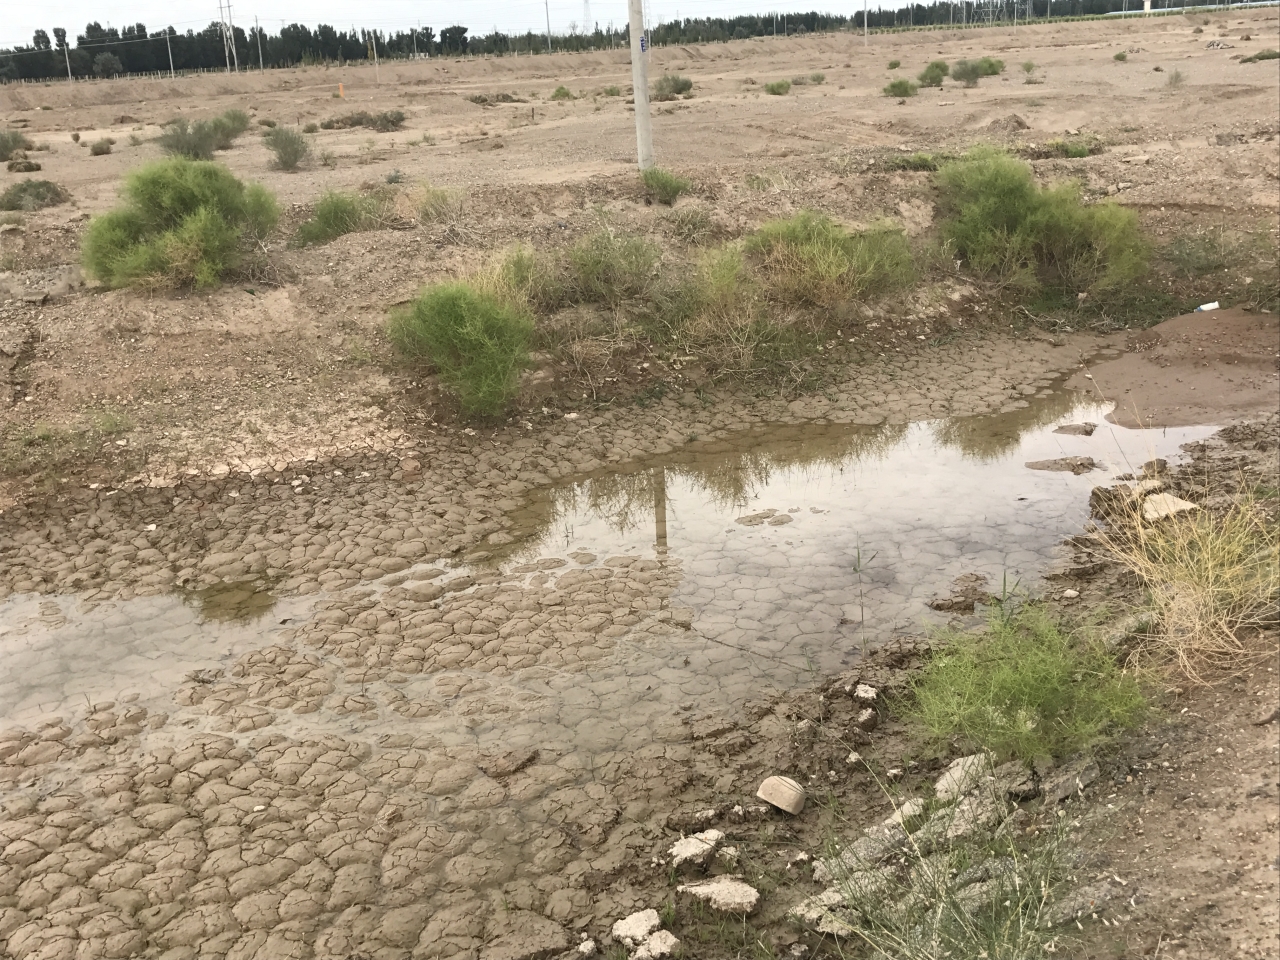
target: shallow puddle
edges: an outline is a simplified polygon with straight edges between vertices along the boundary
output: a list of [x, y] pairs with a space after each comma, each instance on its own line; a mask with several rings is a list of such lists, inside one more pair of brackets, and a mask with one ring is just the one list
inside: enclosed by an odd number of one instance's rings
[[[503, 603], [545, 603], [547, 591], [561, 592], [568, 622], [589, 625], [600, 596], [574, 593], [595, 568], [613, 564], [633, 597], [607, 632], [585, 625], [586, 639], [559, 640], [573, 659], [549, 660], [535, 642], [527, 666], [501, 649], [502, 665], [451, 666], [427, 650], [426, 668], [408, 677], [375, 670], [357, 691], [378, 705], [336, 717], [326, 710], [277, 719], [282, 733], [322, 726], [347, 732], [429, 731], [449, 742], [543, 745], [588, 755], [641, 745], [683, 713], [732, 710], [741, 701], [814, 680], [851, 664], [865, 647], [947, 618], [927, 606], [963, 574], [985, 574], [991, 592], [1029, 589], [1051, 563], [1062, 539], [1079, 531], [1087, 518], [1089, 490], [1156, 457], [1176, 458], [1181, 444], [1211, 435], [1211, 427], [1134, 431], [1106, 423], [1107, 407], [1061, 391], [1030, 399], [1019, 409], [998, 415], [868, 427], [827, 424], [789, 425], [750, 431], [535, 493], [471, 572], [498, 576]], [[192, 670], [222, 667], [244, 652], [277, 644], [323, 646], [332, 629], [309, 619], [317, 597], [276, 600], [267, 584], [232, 584], [195, 592], [83, 606], [75, 597], [15, 597], [0, 606], [0, 716], [19, 720], [135, 693], [170, 708], [172, 693]], [[447, 615], [470, 618], [500, 607], [461, 587], [438, 602]], [[1082, 474], [1027, 469], [1026, 462], [1091, 456], [1101, 468]], [[394, 618], [401, 575], [373, 588]], [[1058, 424], [1097, 423], [1092, 436], [1056, 433]]]

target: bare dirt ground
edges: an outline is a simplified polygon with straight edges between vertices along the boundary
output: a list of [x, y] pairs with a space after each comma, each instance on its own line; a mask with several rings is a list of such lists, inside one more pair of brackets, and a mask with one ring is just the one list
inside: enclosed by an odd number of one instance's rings
[[[603, 943], [614, 920], [672, 895], [659, 858], [705, 808], [769, 880], [751, 935], [724, 941], [681, 914], [686, 956], [837, 954], [830, 940], [802, 933], [782, 917], [810, 882], [794, 858], [888, 814], [887, 799], [841, 763], [854, 703], [830, 693], [864, 677], [891, 691], [916, 653], [885, 653], [858, 673], [703, 715], [698, 677], [627, 673], [634, 650], [674, 650], [700, 630], [696, 615], [671, 602], [681, 568], [631, 556], [551, 555], [516, 571], [482, 566], [532, 489], [764, 424], [893, 426], [942, 417], [1014, 416], [1063, 385], [1117, 402], [1114, 420], [1158, 426], [1246, 424], [1195, 452], [1178, 492], [1201, 501], [1205, 476], [1276, 486], [1277, 325], [1248, 294], [1268, 281], [1237, 264], [1178, 283], [1240, 308], [1138, 324], [1029, 323], [994, 308], [991, 293], [956, 274], [850, 316], [844, 343], [823, 362], [819, 390], [798, 376], [776, 388], [708, 382], [695, 365], [622, 350], [579, 364], [544, 356], [507, 423], [470, 428], [424, 377], [397, 362], [382, 331], [387, 312], [427, 282], [469, 271], [515, 241], [561, 248], [602, 222], [659, 239], [670, 258], [694, 255], [669, 211], [646, 204], [632, 167], [632, 113], [602, 88], [630, 82], [625, 52], [571, 57], [453, 61], [189, 79], [0, 88], [0, 116], [51, 149], [33, 154], [74, 199], [0, 231], [0, 603], [0, 646], [84, 624], [134, 644], [145, 674], [151, 636], [199, 632], [172, 598], [250, 578], [292, 607], [248, 651], [212, 658], [217, 667], [107, 700], [16, 712], [0, 744], [0, 954], [17, 958], [480, 957], [510, 960], [561, 955], [585, 934]], [[1107, 149], [1089, 158], [1035, 160], [1043, 179], [1071, 177], [1138, 210], [1155, 244], [1222, 230], [1278, 239], [1278, 62], [1240, 64], [1239, 57], [1280, 43], [1275, 10], [1248, 13], [873, 37], [825, 36], [654, 51], [654, 66], [692, 77], [695, 97], [656, 108], [659, 160], [696, 181], [676, 208], [706, 211], [719, 237], [738, 237], [766, 219], [810, 206], [855, 225], [890, 217], [926, 243], [935, 217], [930, 175], [885, 170], [885, 157], [995, 142], [1027, 150], [1064, 135], [1100, 137]], [[1277, 725], [1254, 726], [1276, 703], [1275, 663], [1244, 675], [1166, 691], [1162, 718], [1101, 763], [1101, 778], [1067, 807], [1097, 841], [1089, 879], [1116, 888], [1098, 922], [1083, 918], [1087, 957], [1277, 957]], [[85, 218], [112, 207], [127, 170], [156, 157], [158, 123], [235, 108], [286, 124], [316, 122], [356, 109], [405, 111], [403, 132], [321, 131], [314, 165], [295, 175], [269, 169], [267, 150], [250, 135], [219, 159], [278, 194], [288, 229], [325, 190], [384, 183], [391, 172], [459, 191], [466, 199], [457, 222], [352, 234], [308, 251], [273, 242], [271, 277], [196, 295], [105, 292], [86, 286], [76, 264]], [[878, 94], [896, 58], [911, 77], [932, 58], [1002, 56], [1009, 71], [970, 90], [950, 84], [902, 104]], [[748, 810], [765, 773], [828, 779], [832, 800], [795, 819]], [[925, 790], [947, 758], [914, 758], [905, 729], [887, 713], [864, 752], [879, 767], [905, 766], [902, 791]], [[1137, 587], [1105, 568], [1081, 577], [1069, 615], [1138, 601]], [[680, 708], [631, 700], [640, 684], [677, 685]], [[827, 79], [770, 98], [762, 83], [818, 71]], [[65, 666], [53, 657], [0, 690], [42, 683]], [[71, 134], [116, 138], [112, 154], [92, 158]], [[506, 92], [521, 101], [481, 107], [466, 97]], [[547, 99], [559, 83], [581, 95], [568, 103]], [[617, 702], [634, 704], [635, 724], [617, 721]]]

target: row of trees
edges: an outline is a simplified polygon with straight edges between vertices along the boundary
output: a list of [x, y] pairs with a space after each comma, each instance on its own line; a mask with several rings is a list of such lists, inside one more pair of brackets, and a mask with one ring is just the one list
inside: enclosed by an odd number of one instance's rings
[[[460, 54], [525, 55], [554, 51], [582, 51], [627, 45], [626, 28], [571, 25], [568, 33], [549, 37], [544, 33], [506, 34], [496, 30], [486, 35], [469, 36], [469, 28], [456, 24], [436, 32], [429, 27], [389, 32], [288, 24], [275, 35], [263, 29], [235, 27], [228, 47], [221, 24], [214, 22], [202, 30], [179, 33], [172, 26], [152, 33], [141, 23], [119, 29], [93, 22], [69, 45], [66, 29], [36, 30], [32, 45], [0, 50], [0, 81], [65, 77], [102, 77], [170, 70], [225, 69], [229, 59], [243, 69], [373, 59], [389, 59]], [[653, 26], [650, 39], [655, 45], [716, 42], [757, 37], [863, 29], [863, 16], [860, 10], [851, 17], [817, 13], [679, 19]], [[1011, 18], [1013, 1], [991, 3], [938, 0], [930, 4], [915, 3], [898, 9], [875, 9], [867, 15], [870, 28], [935, 25]], [[1051, 6], [1054, 16], [1097, 15], [1135, 7], [1139, 0], [1018, 0], [1018, 16], [1045, 17]], [[1179, 0], [1155, 0], [1155, 8], [1180, 6]]]

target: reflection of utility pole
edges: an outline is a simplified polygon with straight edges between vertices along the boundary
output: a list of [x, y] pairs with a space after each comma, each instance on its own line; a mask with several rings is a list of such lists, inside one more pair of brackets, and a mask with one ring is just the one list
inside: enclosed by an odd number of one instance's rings
[[668, 546], [667, 525], [667, 494], [664, 467], [658, 467], [653, 470], [652, 477], [655, 532], [655, 544], [656, 552], [661, 558], [666, 556]]

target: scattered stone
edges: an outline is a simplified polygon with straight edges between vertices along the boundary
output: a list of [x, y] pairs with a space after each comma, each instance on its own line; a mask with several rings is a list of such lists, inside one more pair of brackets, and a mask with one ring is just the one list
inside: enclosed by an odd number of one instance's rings
[[772, 776], [763, 781], [757, 792], [757, 797], [777, 808], [794, 815], [799, 813], [804, 809], [806, 798], [804, 788], [790, 778], [782, 776]]
[[586, 958], [593, 957], [597, 951], [597, 945], [594, 939], [588, 939], [581, 942], [577, 947], [575, 952], [578, 956]]
[[1168, 474], [1168, 461], [1162, 458], [1155, 458], [1149, 461], [1143, 463], [1141, 470], [1144, 477], [1162, 477]]
[[1080, 792], [1094, 781], [1101, 774], [1098, 765], [1092, 757], [1083, 757], [1072, 761], [1043, 780], [1041, 787], [1046, 803], [1053, 804], [1060, 802]]
[[1057, 472], [1069, 472], [1075, 475], [1080, 475], [1101, 468], [1092, 457], [1072, 456], [1046, 460], [1025, 462], [1026, 468], [1034, 470]]
[[648, 937], [645, 941], [633, 955], [632, 960], [655, 960], [659, 958], [671, 956], [679, 946], [681, 942], [668, 930], [658, 930]]
[[871, 704], [876, 700], [878, 693], [877, 688], [868, 684], [860, 683], [855, 687], [852, 695], [854, 699], [862, 703]]
[[665, 822], [666, 828], [678, 832], [683, 835], [701, 830], [720, 819], [723, 814], [722, 808], [691, 807], [678, 810], [668, 815]]
[[1080, 591], [1073, 589], [1067, 589], [1060, 595], [1064, 599], [1077, 599], [1080, 595]]
[[739, 876], [725, 875], [709, 879], [681, 885], [677, 888], [677, 892], [691, 896], [702, 901], [716, 911], [738, 915], [746, 915], [754, 912], [759, 903], [760, 896], [759, 891], [743, 881]]
[[1033, 799], [1039, 794], [1039, 788], [1029, 767], [1021, 761], [1011, 761], [996, 768], [992, 774], [997, 796], [1003, 796], [1016, 801], [1025, 801]]
[[854, 765], [862, 763], [863, 759], [860, 753], [852, 750], [846, 758], [846, 763], [850, 765]]
[[829, 883], [849, 874], [867, 871], [891, 855], [906, 847], [911, 837], [901, 823], [886, 822], [867, 829], [865, 834], [835, 857], [823, 858], [815, 863], [813, 875], [816, 882]]
[[935, 783], [935, 794], [938, 800], [950, 801], [969, 791], [992, 771], [991, 755], [983, 753], [957, 758]]
[[660, 918], [656, 909], [651, 908], [634, 913], [625, 918], [614, 923], [611, 929], [612, 938], [631, 948], [635, 948], [661, 926]]
[[904, 826], [916, 820], [923, 815], [925, 808], [925, 802], [918, 798], [913, 798], [900, 805], [890, 817], [886, 819], [885, 824], [896, 824]]
[[889, 768], [886, 772], [886, 780], [891, 783], [900, 781], [904, 775], [904, 769], [895, 767], [893, 768]]
[[1065, 424], [1058, 427], [1053, 432], [1059, 434], [1091, 437], [1096, 430], [1097, 424], [1090, 422], [1085, 422], [1078, 424]]
[[865, 732], [869, 732], [875, 729], [878, 724], [878, 715], [875, 709], [868, 707], [861, 710], [854, 721], [854, 726]]
[[1052, 904], [1042, 914], [1041, 926], [1046, 928], [1068, 923], [1082, 916], [1094, 913], [1102, 906], [1115, 897], [1117, 891], [1109, 881], [1102, 881], [1081, 888], [1064, 896], [1062, 900]]
[[821, 933], [838, 936], [849, 936], [856, 932], [855, 924], [858, 916], [846, 907], [844, 893], [839, 889], [833, 887], [815, 896], [807, 898], [789, 911], [788, 917]]
[[1198, 510], [1198, 505], [1179, 498], [1168, 493], [1156, 493], [1146, 498], [1142, 505], [1142, 515], [1145, 520], [1152, 522], [1186, 512]]
[[963, 797], [953, 808], [938, 813], [949, 815], [945, 835], [947, 839], [955, 839], [969, 836], [994, 826], [1003, 820], [1007, 812], [1006, 802], [996, 797], [980, 793]]
[[669, 854], [672, 858], [672, 866], [678, 868], [688, 864], [704, 866], [725, 835], [721, 831], [713, 829], [682, 838], [670, 847]]

